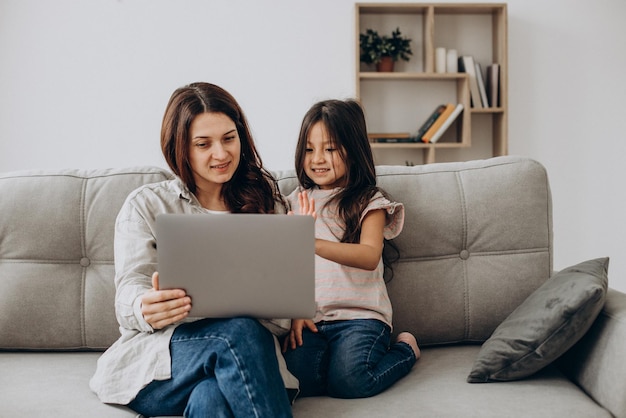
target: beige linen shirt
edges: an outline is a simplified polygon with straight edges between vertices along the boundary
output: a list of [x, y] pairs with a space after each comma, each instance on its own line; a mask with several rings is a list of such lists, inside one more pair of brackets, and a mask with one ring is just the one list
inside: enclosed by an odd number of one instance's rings
[[[104, 403], [128, 404], [142, 388], [154, 380], [165, 380], [171, 378], [171, 360], [169, 348], [170, 340], [177, 323], [160, 330], [154, 330], [145, 320], [141, 312], [141, 296], [152, 288], [151, 277], [157, 266], [157, 257], [155, 231], [157, 214], [165, 213], [186, 214], [206, 214], [212, 216], [209, 211], [201, 206], [194, 195], [177, 179], [142, 186], [128, 196], [116, 220], [115, 233], [115, 313], [120, 326], [121, 337], [99, 358], [96, 371], [90, 382], [90, 387]], [[275, 346], [282, 376], [287, 388], [297, 389], [299, 381], [287, 371], [276, 337]], [[261, 321], [276, 335], [287, 331], [290, 326], [290, 320]]]

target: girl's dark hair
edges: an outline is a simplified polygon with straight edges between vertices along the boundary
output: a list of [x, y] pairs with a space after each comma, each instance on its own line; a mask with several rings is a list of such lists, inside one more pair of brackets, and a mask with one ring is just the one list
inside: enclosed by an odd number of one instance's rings
[[264, 169], [261, 159], [258, 154], [243, 111], [232, 95], [217, 85], [202, 82], [198, 82], [179, 88], [172, 94], [164, 114], [161, 132], [161, 148], [166, 161], [170, 168], [185, 184], [192, 193], [196, 192], [196, 185], [189, 160], [190, 126], [196, 116], [203, 113], [222, 113], [229, 117], [235, 124], [241, 143], [241, 156], [239, 165], [232, 179], [223, 185], [222, 195], [229, 210], [235, 213], [274, 213], [276, 201], [284, 205], [275, 180], [268, 171]]
[[[315, 186], [315, 182], [306, 175], [304, 164], [307, 146], [307, 140], [312, 127], [319, 122], [323, 124], [331, 142], [339, 154], [346, 167], [345, 185], [327, 204], [335, 203], [338, 208], [338, 216], [345, 226], [345, 231], [343, 237], [338, 237], [340, 242], [353, 243], [358, 243], [361, 231], [360, 217], [374, 195], [379, 191], [387, 198], [388, 194], [376, 185], [376, 175], [373, 157], [367, 134], [366, 124], [363, 109], [357, 101], [350, 99], [346, 100], [328, 100], [319, 102], [312, 106], [304, 116], [299, 135], [295, 156], [295, 163], [296, 173], [301, 185], [307, 189]], [[389, 240], [385, 240], [385, 249], [383, 253], [383, 260], [385, 267], [394, 275], [391, 264], [399, 258], [399, 252], [394, 243]]]

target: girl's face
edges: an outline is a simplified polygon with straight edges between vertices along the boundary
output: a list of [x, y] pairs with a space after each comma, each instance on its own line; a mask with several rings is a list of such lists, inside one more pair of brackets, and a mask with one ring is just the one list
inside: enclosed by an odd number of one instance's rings
[[189, 155], [190, 163], [197, 189], [197, 194], [221, 190], [222, 185], [232, 178], [240, 162], [241, 144], [234, 121], [222, 113], [203, 113], [196, 116], [192, 121], [190, 128]]
[[322, 122], [317, 122], [312, 127], [308, 135], [304, 160], [304, 167], [306, 175], [316, 184], [322, 189], [331, 189], [344, 186], [347, 167], [341, 156], [340, 150], [335, 148]]

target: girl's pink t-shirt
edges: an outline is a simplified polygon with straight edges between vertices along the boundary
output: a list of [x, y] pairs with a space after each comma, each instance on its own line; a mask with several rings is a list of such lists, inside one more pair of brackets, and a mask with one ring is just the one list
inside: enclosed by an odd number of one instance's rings
[[[384, 266], [381, 258], [376, 269], [371, 271], [345, 266], [315, 255], [317, 311], [313, 322], [360, 319], [377, 319], [392, 327], [392, 307], [388, 296], [384, 276]], [[326, 202], [340, 189], [325, 190], [314, 188], [308, 190], [309, 198], [314, 199], [317, 216], [315, 227], [316, 238], [339, 242], [344, 232], [344, 226], [338, 217], [336, 205], [326, 205]], [[395, 238], [401, 232], [404, 221], [404, 207], [402, 203], [392, 202], [378, 192], [373, 197], [359, 219], [362, 221], [368, 211], [382, 209], [387, 212], [387, 220], [384, 230], [384, 238], [389, 239]], [[298, 188], [286, 198], [295, 214], [299, 212]]]

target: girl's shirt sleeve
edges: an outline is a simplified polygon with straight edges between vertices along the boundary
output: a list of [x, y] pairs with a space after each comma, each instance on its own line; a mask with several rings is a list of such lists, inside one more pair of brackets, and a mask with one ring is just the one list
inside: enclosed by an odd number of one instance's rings
[[383, 232], [384, 238], [389, 240], [398, 236], [403, 229], [404, 221], [404, 215], [405, 213], [403, 204], [399, 202], [393, 202], [382, 195], [383, 194], [379, 192], [374, 195], [369, 204], [363, 212], [360, 219], [361, 223], [365, 216], [369, 211], [382, 209], [386, 211], [386, 223]]

